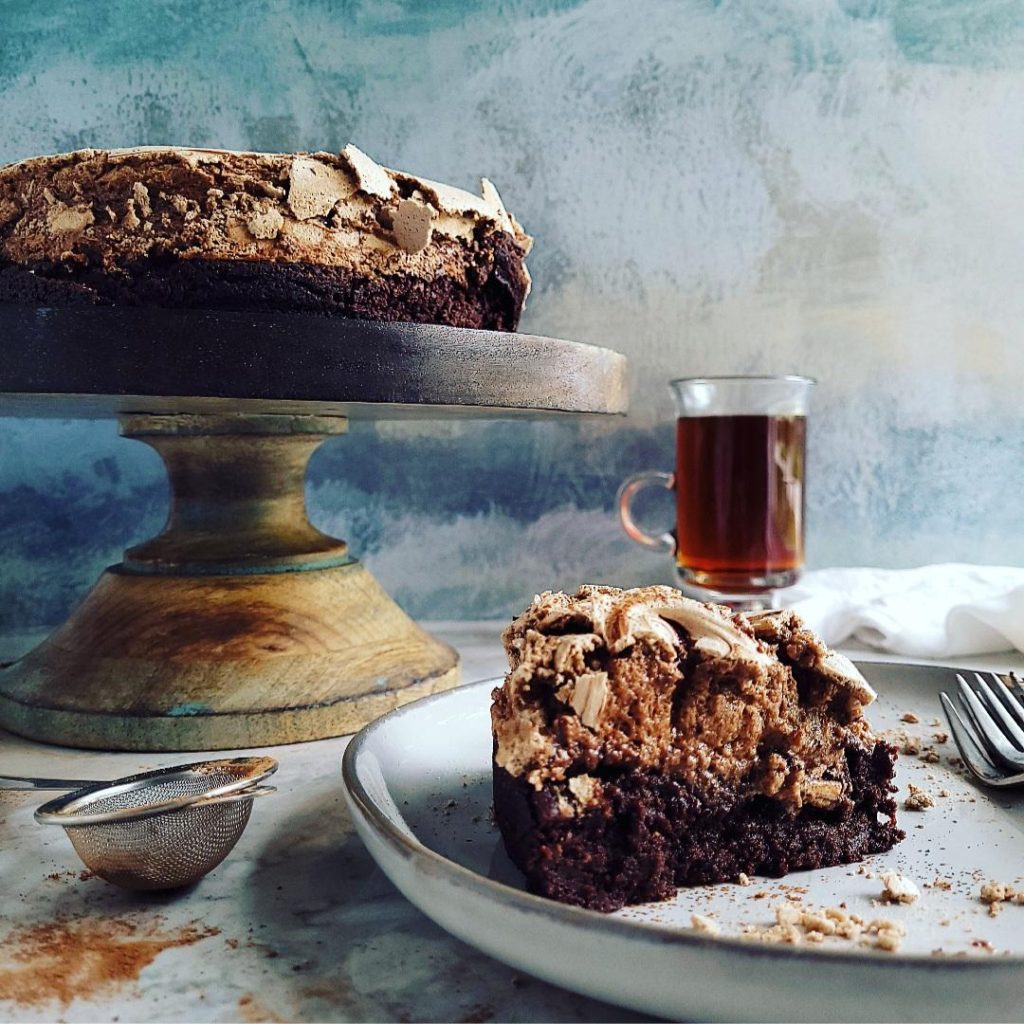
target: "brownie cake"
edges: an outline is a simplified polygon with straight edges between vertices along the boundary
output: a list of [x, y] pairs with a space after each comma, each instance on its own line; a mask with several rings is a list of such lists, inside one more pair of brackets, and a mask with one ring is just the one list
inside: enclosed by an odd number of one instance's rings
[[110, 304], [305, 311], [384, 320], [402, 320], [511, 331], [516, 328], [531, 281], [523, 263], [532, 241], [505, 208], [494, 186], [484, 179], [481, 196], [382, 167], [351, 144], [340, 153], [263, 154], [176, 148], [89, 150], [37, 158], [0, 168], [0, 302], [47, 306]]
[[904, 836], [896, 827], [892, 780], [896, 748], [874, 737], [861, 711], [876, 695], [849, 660], [829, 650], [791, 611], [738, 615], [721, 606], [695, 602], [669, 586], [628, 590], [585, 585], [574, 595], [544, 593], [502, 635], [512, 670], [492, 697], [494, 811], [508, 851], [535, 893], [602, 911], [673, 895], [676, 886], [733, 881], [742, 873], [779, 876], [788, 872], [849, 862], [890, 848]]

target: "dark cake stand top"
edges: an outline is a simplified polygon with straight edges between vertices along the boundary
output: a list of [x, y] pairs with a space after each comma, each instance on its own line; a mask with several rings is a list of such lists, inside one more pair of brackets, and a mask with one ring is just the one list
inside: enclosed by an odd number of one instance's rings
[[155, 413], [230, 412], [337, 415], [372, 419], [565, 414], [625, 414], [628, 394], [625, 357], [611, 350], [559, 339], [434, 325], [321, 317], [312, 314], [123, 307], [55, 308], [0, 306], [0, 415], [71, 418], [111, 416], [121, 412]]

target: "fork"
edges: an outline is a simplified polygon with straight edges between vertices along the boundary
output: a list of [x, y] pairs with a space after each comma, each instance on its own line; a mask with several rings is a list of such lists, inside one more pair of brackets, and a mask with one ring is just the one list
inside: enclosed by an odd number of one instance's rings
[[945, 692], [940, 694], [944, 709], [954, 740], [967, 767], [983, 784], [1002, 787], [1024, 784], [1024, 697], [1019, 680], [1011, 673], [1012, 691], [996, 673], [990, 673], [991, 684], [978, 673], [973, 673], [978, 687], [973, 688], [962, 675], [957, 673], [959, 708]]

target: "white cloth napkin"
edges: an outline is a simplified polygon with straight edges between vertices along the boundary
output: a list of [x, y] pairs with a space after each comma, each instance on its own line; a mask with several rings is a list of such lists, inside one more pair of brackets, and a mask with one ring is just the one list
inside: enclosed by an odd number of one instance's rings
[[808, 572], [798, 584], [780, 593], [776, 602], [797, 611], [809, 626], [832, 646], [853, 639], [882, 651], [925, 658], [955, 657], [1024, 649], [1024, 568], [997, 567], [962, 564], [939, 564], [907, 570], [885, 570], [870, 568], [841, 568]]

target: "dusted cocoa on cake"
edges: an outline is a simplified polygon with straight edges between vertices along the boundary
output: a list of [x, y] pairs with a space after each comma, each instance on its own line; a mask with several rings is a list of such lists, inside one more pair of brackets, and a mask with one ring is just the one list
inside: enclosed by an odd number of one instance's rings
[[573, 596], [545, 592], [502, 635], [512, 670], [493, 695], [494, 812], [507, 849], [534, 893], [601, 911], [671, 896], [677, 887], [734, 880], [742, 873], [780, 876], [792, 871], [843, 864], [890, 848], [904, 836], [896, 827], [893, 777], [896, 749], [873, 735], [862, 710], [876, 695], [849, 660], [830, 650], [791, 612], [735, 614], [725, 607], [692, 601], [668, 586], [629, 590], [584, 586]]
[[350, 144], [340, 153], [261, 154], [167, 147], [84, 151], [36, 158], [0, 168], [0, 302], [42, 306], [125, 305], [301, 311], [383, 320], [398, 320], [515, 331], [531, 283], [524, 262], [532, 241], [505, 208], [494, 186], [484, 179], [480, 195], [384, 168]]

